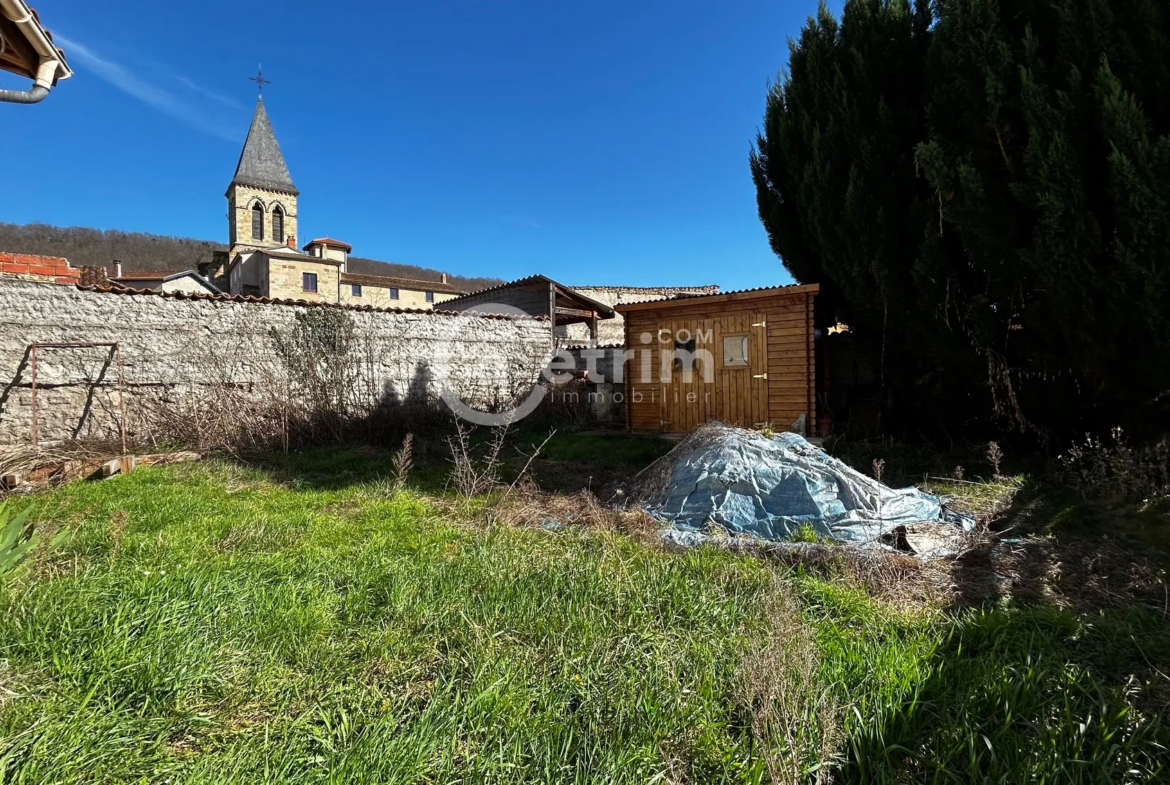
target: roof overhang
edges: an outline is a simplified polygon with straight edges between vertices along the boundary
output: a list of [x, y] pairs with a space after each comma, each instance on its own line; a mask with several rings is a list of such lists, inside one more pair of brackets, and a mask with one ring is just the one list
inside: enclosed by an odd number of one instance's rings
[[58, 80], [71, 77], [73, 73], [67, 63], [63, 52], [54, 45], [50, 33], [41, 25], [38, 15], [22, 0], [0, 0], [0, 34], [6, 46], [0, 48], [0, 69], [35, 80], [37, 85], [48, 88], [54, 86]]

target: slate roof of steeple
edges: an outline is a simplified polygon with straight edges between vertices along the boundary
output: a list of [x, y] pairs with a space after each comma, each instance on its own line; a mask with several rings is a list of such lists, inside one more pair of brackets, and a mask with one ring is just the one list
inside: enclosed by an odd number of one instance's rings
[[258, 102], [248, 135], [231, 185], [244, 185], [298, 195], [299, 191], [295, 187], [261, 99]]

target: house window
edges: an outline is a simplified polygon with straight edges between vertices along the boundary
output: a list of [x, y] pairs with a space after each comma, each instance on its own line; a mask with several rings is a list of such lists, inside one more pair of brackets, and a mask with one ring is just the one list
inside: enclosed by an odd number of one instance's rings
[[308, 292], [318, 292], [318, 274], [305, 272], [302, 276], [303, 282], [303, 291]]
[[427, 302], [434, 303], [434, 291], [427, 291], [425, 294], [425, 298]]
[[748, 335], [723, 336], [723, 367], [745, 367], [749, 365]]
[[255, 203], [252, 209], [252, 239], [259, 241], [264, 239], [264, 212], [262, 207], [259, 203]]
[[354, 297], [362, 297], [362, 286], [358, 284], [351, 284], [351, 295]]
[[399, 300], [399, 290], [396, 288], [392, 288], [389, 290], [390, 294], [390, 299], [395, 300]]
[[284, 230], [284, 214], [282, 208], [278, 206], [273, 210], [272, 225], [272, 241], [279, 243], [285, 243]]

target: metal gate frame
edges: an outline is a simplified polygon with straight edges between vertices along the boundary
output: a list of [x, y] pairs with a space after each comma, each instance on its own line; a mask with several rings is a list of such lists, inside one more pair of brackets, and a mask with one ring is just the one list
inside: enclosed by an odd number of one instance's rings
[[37, 389], [37, 371], [38, 349], [59, 349], [107, 347], [114, 350], [118, 376], [117, 384], [120, 415], [119, 424], [122, 448], [122, 453], [126, 454], [126, 438], [124, 392], [124, 377], [120, 346], [120, 342], [82, 342], [40, 343], [34, 342], [30, 344], [32, 406], [31, 443], [34, 448], [38, 446], [37, 404], [38, 400]]

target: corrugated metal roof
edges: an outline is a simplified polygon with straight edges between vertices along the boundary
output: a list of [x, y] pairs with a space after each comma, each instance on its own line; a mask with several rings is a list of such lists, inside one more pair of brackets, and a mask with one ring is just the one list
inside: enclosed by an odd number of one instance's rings
[[571, 288], [578, 290], [582, 289], [603, 291], [640, 293], [645, 292], [655, 293], [664, 292], [676, 292], [682, 290], [692, 290], [701, 291], [705, 294], [721, 293], [719, 285], [673, 286], [652, 286], [648, 287], [603, 285], [575, 285]]
[[560, 283], [542, 274], [536, 274], [527, 277], [511, 281], [464, 295], [445, 302], [453, 303], [488, 293], [541, 281], [555, 285], [575, 297], [591, 305], [601, 314], [608, 314], [611, 318], [614, 313], [613, 308], [578, 292], [571, 287]]
[[774, 286], [757, 287], [737, 290], [720, 291], [709, 294], [698, 294], [680, 293], [673, 298], [667, 299], [685, 299], [690, 298], [736, 294], [768, 291], [801, 287], [805, 285], [795, 283], [794, 284]]
[[624, 349], [626, 344], [622, 343], [600, 344], [595, 347], [590, 347], [588, 343], [571, 343], [562, 347], [568, 350], [596, 349], [603, 350]]
[[[195, 293], [177, 291], [173, 292], [162, 292], [149, 289], [138, 289], [122, 286], [86, 286], [78, 285], [77, 290], [129, 296], [155, 296], [170, 299], [179, 299], [206, 300], [214, 302], [221, 302], [289, 306], [338, 308], [352, 311], [428, 315], [454, 317], [465, 316], [464, 312], [434, 309], [382, 308], [370, 306], [360, 306], [287, 299], [281, 299], [240, 295]], [[487, 314], [475, 313], [474, 316], [494, 319], [547, 321], [547, 317], [520, 316], [504, 314]]]
[[[490, 287], [469, 293], [463, 297], [471, 297], [498, 290], [519, 285], [540, 281], [542, 280], [547, 282], [552, 280], [542, 275], [532, 275], [523, 278], [510, 281]], [[464, 298], [455, 298], [459, 300]]]
[[819, 289], [819, 284], [790, 284], [786, 285], [759, 287], [737, 290], [725, 291], [709, 294], [689, 294], [681, 293], [666, 299], [634, 303], [625, 303], [617, 305], [616, 309], [620, 312], [632, 310], [645, 310], [665, 307], [685, 301], [722, 298], [727, 298], [733, 295], [759, 293], [781, 293], [787, 290], [794, 290], [794, 293]]

